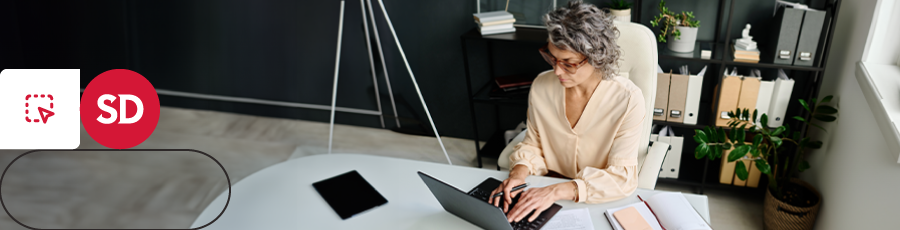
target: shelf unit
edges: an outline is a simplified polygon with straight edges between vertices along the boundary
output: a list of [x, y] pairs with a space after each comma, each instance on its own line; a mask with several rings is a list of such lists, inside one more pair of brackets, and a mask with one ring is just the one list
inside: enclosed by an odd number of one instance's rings
[[[681, 171], [678, 179], [660, 178], [658, 182], [694, 186], [696, 192], [702, 194], [707, 187], [734, 189], [753, 189], [717, 183], [720, 160], [695, 159], [693, 151], [697, 144], [693, 140], [694, 129], [715, 125], [715, 120], [711, 117], [717, 109], [712, 100], [713, 96], [719, 94], [717, 87], [727, 68], [740, 67], [746, 69], [755, 68], [773, 71], [780, 68], [789, 71], [789, 75], [796, 81], [787, 112], [787, 117], [807, 114], [796, 100], [801, 98], [807, 100], [818, 97], [829, 52], [841, 0], [825, 0], [824, 8], [830, 20], [824, 25], [816, 56], [815, 65], [811, 67], [775, 64], [769, 62], [749, 63], [735, 62], [731, 60], [731, 32], [735, 2], [740, 0], [719, 0], [719, 9], [716, 13], [715, 41], [699, 41], [692, 53], [673, 53], [662, 43], [657, 43], [660, 66], [689, 63], [707, 65], [707, 70], [704, 80], [700, 106], [709, 110], [699, 112], [699, 121], [697, 125], [659, 121], [652, 121], [657, 126], [671, 125], [676, 134], [683, 136], [685, 140], [682, 155]], [[478, 88], [474, 93], [467, 46], [469, 42], [486, 42], [488, 49], [488, 57], [492, 56], [490, 48], [493, 43], [511, 44], [534, 47], [538, 47], [546, 43], [547, 33], [545, 29], [518, 28], [515, 33], [481, 36], [476, 27], [461, 36], [461, 41], [466, 72], [466, 80], [478, 158], [478, 166], [482, 166], [482, 157], [497, 158], [505, 145], [503, 138], [503, 130], [498, 123], [496, 129], [488, 141], [483, 147], [479, 145], [476, 104], [492, 104], [497, 112], [501, 106], [527, 106], [527, 94], [509, 98], [489, 96], [490, 91], [497, 86], [491, 81], [475, 83]], [[709, 43], [712, 47], [712, 56], [709, 60], [700, 58], [700, 43]], [[784, 122], [795, 129], [806, 130], [802, 122], [788, 120]], [[635, 10], [631, 22], [640, 23], [641, 10]], [[494, 64], [489, 57], [487, 65], [490, 73], [494, 73]], [[763, 176], [758, 187], [761, 192], [765, 186], [767, 179]], [[634, 5], [640, 9], [643, 0], [635, 0]], [[724, 27], [724, 39], [720, 40], [720, 30]], [[764, 78], [768, 80], [774, 77], [767, 77], [764, 71]], [[761, 56], [766, 55], [766, 50], [762, 50]], [[726, 15], [726, 1], [729, 7]]]

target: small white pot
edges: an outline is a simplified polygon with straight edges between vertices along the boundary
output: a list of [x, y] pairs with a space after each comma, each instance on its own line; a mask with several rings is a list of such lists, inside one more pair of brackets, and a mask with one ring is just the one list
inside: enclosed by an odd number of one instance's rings
[[626, 22], [630, 22], [631, 20], [631, 9], [620, 10], [614, 9], [610, 9], [610, 12], [615, 16], [614, 20], [619, 21]]
[[671, 51], [684, 53], [693, 52], [696, 41], [696, 39], [698, 28], [679, 26], [674, 27], [680, 31], [680, 39], [675, 39], [673, 35], [669, 35], [667, 39], [668, 47]]

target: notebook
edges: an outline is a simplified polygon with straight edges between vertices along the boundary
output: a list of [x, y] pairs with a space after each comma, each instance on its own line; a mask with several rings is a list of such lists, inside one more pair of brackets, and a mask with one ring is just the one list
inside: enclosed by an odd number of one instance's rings
[[[633, 204], [607, 210], [605, 213], [613, 229], [618, 230], [631, 230], [624, 227], [615, 216], [625, 215], [622, 217], [628, 217], [629, 210], [621, 214], [616, 214], [620, 211], [633, 208], [642, 217], [653, 230], [712, 230], [708, 223], [702, 218], [681, 193], [677, 192], [662, 192], [650, 197], [642, 198], [643, 202], [639, 202]], [[632, 216], [635, 213], [631, 212]]]

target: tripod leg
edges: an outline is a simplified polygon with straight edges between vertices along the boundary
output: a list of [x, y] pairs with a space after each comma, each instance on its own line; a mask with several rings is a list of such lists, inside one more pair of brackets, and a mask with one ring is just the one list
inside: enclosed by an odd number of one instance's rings
[[337, 47], [335, 64], [334, 77], [331, 107], [330, 122], [329, 139], [328, 150], [329, 155], [332, 151], [333, 136], [335, 111], [336, 107], [336, 98], [338, 86], [339, 67], [340, 63], [341, 47], [342, 34], [343, 22], [344, 6], [345, 2], [342, 0], [340, 8], [340, 15], [338, 31]]
[[381, 124], [382, 128], [385, 128], [384, 116], [382, 110], [380, 98], [379, 88], [376, 76], [375, 68], [373, 60], [374, 57], [372, 52], [371, 41], [369, 35], [368, 24], [366, 20], [366, 11], [365, 4], [364, 0], [360, 0], [362, 16], [367, 49], [369, 57], [370, 68], [372, 75], [374, 89], [376, 97], [376, 102], [379, 114]]
[[374, 36], [379, 53], [382, 67], [386, 84], [388, 91], [393, 111], [395, 122], [398, 128], [401, 127], [399, 120], [399, 115], [396, 108], [395, 100], [393, 96], [391, 84], [383, 53], [383, 49], [380, 40], [380, 38], [377, 27], [377, 23], [374, 17], [374, 12], [372, 8], [371, 0], [367, 0], [369, 16], [372, 24]]
[[400, 53], [416, 91], [419, 98], [439, 143], [441, 148], [447, 159], [449, 165], [453, 165], [446, 150], [442, 142], [441, 137], [438, 132], [429, 111], [413, 73], [397, 36], [385, 7], [382, 0], [378, 0], [379, 3], [387, 23]]

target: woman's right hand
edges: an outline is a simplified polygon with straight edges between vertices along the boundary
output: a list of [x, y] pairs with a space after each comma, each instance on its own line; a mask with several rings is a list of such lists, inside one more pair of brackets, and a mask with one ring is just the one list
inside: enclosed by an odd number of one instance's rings
[[510, 176], [501, 183], [501, 185], [491, 192], [490, 197], [492, 197], [498, 193], [503, 192], [503, 195], [490, 199], [489, 202], [499, 208], [502, 203], [504, 213], [508, 212], [508, 208], [510, 203], [512, 203], [512, 198], [525, 190], [521, 189], [513, 192], [510, 191], [515, 187], [521, 185], [525, 183], [525, 179], [529, 173], [527, 167], [523, 165], [516, 165], [510, 173]]

